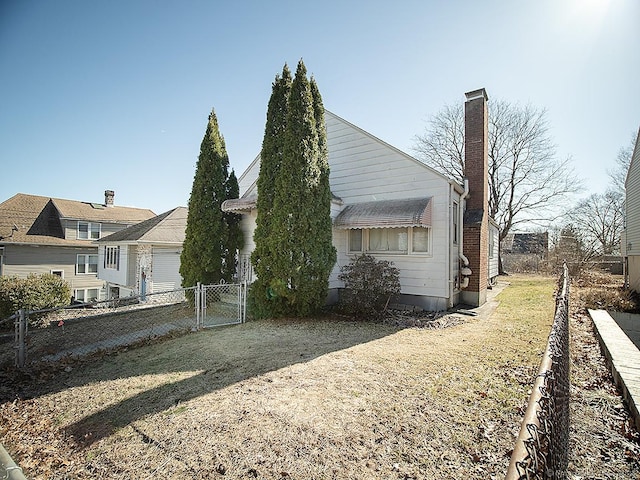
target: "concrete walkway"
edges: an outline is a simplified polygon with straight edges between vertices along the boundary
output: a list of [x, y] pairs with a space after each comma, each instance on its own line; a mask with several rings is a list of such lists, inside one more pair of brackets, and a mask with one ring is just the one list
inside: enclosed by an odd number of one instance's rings
[[[630, 411], [635, 421], [636, 427], [640, 430], [640, 351], [636, 345], [640, 343], [640, 331], [637, 327], [624, 330], [608, 312], [603, 310], [588, 310], [589, 314], [594, 322], [596, 333], [616, 383], [622, 390], [623, 396], [628, 403]], [[623, 325], [630, 321], [627, 319]]]

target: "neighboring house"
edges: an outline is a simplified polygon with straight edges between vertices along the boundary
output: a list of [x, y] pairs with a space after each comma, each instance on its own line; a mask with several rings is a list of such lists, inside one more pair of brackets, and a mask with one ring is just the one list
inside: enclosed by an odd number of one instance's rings
[[180, 288], [182, 279], [179, 272], [181, 254], [187, 222], [187, 207], [179, 207], [102, 238], [98, 240], [98, 278], [107, 283], [108, 298], [117, 298], [166, 291]]
[[625, 190], [626, 194], [625, 205], [625, 212], [626, 216], [625, 229], [621, 238], [621, 252], [625, 260], [625, 270], [627, 279], [627, 283], [630, 289], [640, 293], [640, 130], [639, 130], [628, 171], [625, 183]]
[[501, 244], [501, 252], [504, 270], [512, 272], [536, 272], [542, 269], [548, 257], [548, 245], [549, 241], [548, 232], [517, 232], [507, 234]]
[[[430, 310], [444, 310], [460, 303], [480, 305], [485, 302], [489, 271], [489, 252], [498, 252], [489, 248], [490, 231], [488, 213], [487, 132], [487, 95], [482, 89], [467, 94], [467, 101], [465, 105], [467, 178], [464, 185], [458, 184], [421, 162], [332, 113], [325, 111], [330, 170], [330, 184], [332, 196], [333, 243], [337, 250], [337, 262], [329, 278], [330, 295], [327, 302], [335, 302], [344, 284], [337, 278], [342, 266], [346, 265], [357, 255], [368, 253], [380, 259], [391, 260], [400, 271], [401, 293], [400, 302]], [[254, 248], [253, 236], [256, 225], [257, 180], [260, 168], [259, 155], [239, 178], [240, 198], [224, 201], [222, 210], [243, 214], [241, 225], [246, 238], [240, 259], [240, 275], [252, 281], [249, 257]]]
[[114, 191], [106, 190], [104, 203], [93, 203], [31, 195], [19, 193], [0, 204], [0, 275], [25, 277], [32, 273], [36, 274], [51, 273], [61, 276], [70, 284], [74, 297], [81, 301], [92, 301], [105, 298], [104, 282], [97, 278], [98, 266], [98, 249], [93, 241], [154, 216], [152, 210], [114, 206]]

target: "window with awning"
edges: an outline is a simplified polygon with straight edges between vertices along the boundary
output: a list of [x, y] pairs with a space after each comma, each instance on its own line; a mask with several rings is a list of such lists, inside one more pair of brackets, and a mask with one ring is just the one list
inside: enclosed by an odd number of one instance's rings
[[431, 227], [431, 211], [432, 197], [395, 200], [384, 200], [347, 205], [337, 217], [334, 222], [334, 227], [344, 229], [362, 229], [416, 227]]
[[431, 254], [431, 197], [424, 198], [378, 201], [347, 205], [334, 221], [335, 228], [348, 230], [348, 253], [409, 254]]

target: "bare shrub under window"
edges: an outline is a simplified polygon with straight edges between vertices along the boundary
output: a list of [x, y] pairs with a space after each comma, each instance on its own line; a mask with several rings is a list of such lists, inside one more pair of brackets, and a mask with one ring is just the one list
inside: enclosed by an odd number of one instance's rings
[[400, 293], [399, 271], [390, 261], [377, 260], [371, 255], [364, 254], [355, 258], [351, 263], [342, 267], [338, 278], [345, 283], [345, 287], [341, 295], [340, 304], [342, 310], [346, 313], [362, 318], [369, 318], [376, 319], [382, 317], [392, 296]]

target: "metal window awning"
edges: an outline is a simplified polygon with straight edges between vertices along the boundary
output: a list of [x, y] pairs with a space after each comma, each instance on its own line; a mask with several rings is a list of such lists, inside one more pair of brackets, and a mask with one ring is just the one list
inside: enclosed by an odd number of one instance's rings
[[334, 221], [334, 227], [341, 229], [390, 228], [415, 227], [431, 227], [431, 213], [432, 197], [395, 200], [384, 200], [354, 204], [346, 206]]
[[221, 208], [224, 212], [239, 213], [243, 213], [248, 212], [256, 208], [257, 202], [257, 196], [253, 195], [252, 196], [235, 199], [230, 199], [226, 200], [222, 203]]

